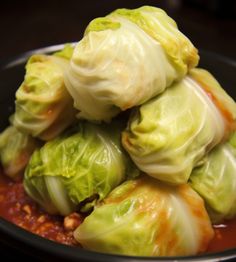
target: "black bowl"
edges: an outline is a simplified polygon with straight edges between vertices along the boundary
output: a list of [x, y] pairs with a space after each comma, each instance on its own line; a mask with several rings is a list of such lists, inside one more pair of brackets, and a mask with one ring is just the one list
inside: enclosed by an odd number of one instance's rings
[[[17, 255], [20, 258], [31, 258], [35, 261], [84, 261], [89, 262], [93, 261], [100, 262], [141, 262], [164, 261], [236, 261], [236, 248], [216, 253], [210, 253], [205, 255], [182, 257], [164, 257], [160, 258], [134, 257], [104, 254], [85, 250], [78, 247], [72, 247], [56, 243], [40, 237], [22, 229], [1, 218], [0, 219], [0, 255], [2, 258], [4, 254], [11, 258]], [[16, 57], [0, 62], [0, 110], [1, 114], [0, 123], [0, 130], [4, 129], [8, 124], [8, 118], [14, 111], [14, 103], [15, 91], [22, 81], [24, 76], [24, 66], [28, 57], [34, 53], [50, 53], [61, 49], [64, 45], [56, 45], [28, 52]], [[219, 81], [225, 89], [232, 97], [236, 98], [236, 62], [222, 56], [201, 49], [200, 53], [201, 59], [200, 66], [210, 71]]]

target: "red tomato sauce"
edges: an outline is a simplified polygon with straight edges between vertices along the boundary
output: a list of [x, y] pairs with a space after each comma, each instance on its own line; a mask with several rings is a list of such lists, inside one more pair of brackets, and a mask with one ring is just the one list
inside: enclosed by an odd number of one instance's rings
[[[44, 211], [32, 200], [25, 194], [23, 187], [22, 182], [13, 182], [7, 178], [0, 174], [0, 216], [13, 223], [29, 231], [48, 239], [61, 243], [74, 246], [79, 245], [73, 237], [73, 230], [82, 223], [83, 219], [81, 215], [74, 213], [64, 218], [57, 216], [53, 216], [48, 214]], [[236, 219], [234, 219], [219, 225], [214, 225], [215, 235], [206, 252], [216, 252], [225, 250], [231, 248], [236, 248]]]
[[27, 196], [24, 190], [22, 182], [13, 182], [9, 179], [0, 174], [0, 217], [1, 217], [31, 232], [51, 240], [61, 243], [69, 245], [78, 245], [73, 236], [73, 232], [76, 227], [82, 222], [82, 216], [76, 213], [71, 214], [71, 215], [64, 218], [57, 216], [49, 215], [44, 211], [32, 200]]
[[207, 252], [217, 252], [232, 248], [236, 248], [236, 218], [233, 219], [228, 221], [227, 221], [224, 223], [217, 225], [212, 226], [214, 227], [215, 235], [212, 241], [210, 243]]

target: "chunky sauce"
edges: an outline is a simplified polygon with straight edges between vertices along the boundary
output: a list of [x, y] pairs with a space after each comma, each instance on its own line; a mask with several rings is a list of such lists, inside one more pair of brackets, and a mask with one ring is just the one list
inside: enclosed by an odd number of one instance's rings
[[[28, 197], [25, 193], [21, 182], [13, 182], [1, 175], [0, 176], [0, 216], [23, 228], [48, 239], [61, 243], [74, 246], [78, 244], [73, 237], [73, 231], [82, 221], [82, 217], [76, 213], [72, 214], [64, 219], [62, 217], [49, 215], [39, 208], [40, 207]], [[215, 235], [208, 248], [207, 252], [215, 252], [225, 250], [231, 248], [236, 248], [236, 218], [223, 224], [218, 225], [214, 225]]]
[[82, 217], [76, 213], [72, 214], [64, 219], [62, 217], [49, 215], [45, 212], [33, 201], [27, 196], [24, 190], [22, 182], [13, 182], [8, 179], [0, 174], [0, 216], [9, 221], [19, 226], [36, 234], [51, 240], [65, 244], [70, 245], [78, 245], [75, 240], [73, 236], [73, 232], [76, 227], [82, 222]]

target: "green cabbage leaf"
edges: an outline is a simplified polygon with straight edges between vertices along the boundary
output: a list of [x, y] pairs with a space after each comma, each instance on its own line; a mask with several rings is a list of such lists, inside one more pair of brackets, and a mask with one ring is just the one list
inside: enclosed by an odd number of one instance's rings
[[72, 46], [67, 46], [62, 51], [58, 52], [54, 55], [41, 55], [37, 54], [30, 57], [26, 65], [26, 70], [25, 77], [23, 82], [16, 92], [15, 109], [15, 113], [13, 121], [13, 125], [23, 132], [47, 141], [55, 137], [59, 134], [75, 120], [75, 110], [73, 106], [73, 101], [65, 86], [64, 79], [64, 73], [69, 64], [68, 58], [72, 55]]
[[83, 39], [79, 41], [74, 50], [66, 76], [66, 85], [70, 93], [74, 100], [75, 107], [79, 110], [78, 117], [96, 121], [109, 121], [120, 112], [141, 104], [153, 97], [162, 92], [175, 81], [181, 79], [190, 69], [198, 64], [198, 55], [196, 49], [189, 40], [178, 29], [174, 21], [161, 9], [147, 6], [132, 10], [124, 9], [119, 9], [104, 17], [94, 19], [88, 26], [85, 32]]
[[[209, 151], [222, 141], [235, 129], [236, 109], [236, 105], [232, 98], [221, 88], [219, 84], [210, 73], [202, 69], [195, 69], [181, 81], [174, 84], [163, 93], [135, 109], [134, 109], [129, 121], [128, 125], [122, 136], [122, 142], [124, 147], [128, 152], [135, 163], [142, 171], [160, 180], [173, 184], [182, 184], [187, 182], [194, 166], [200, 165], [202, 159]], [[206, 81], [208, 84], [207, 88], [203, 85]]]
[[13, 126], [9, 125], [0, 135], [0, 161], [2, 165], [5, 174], [11, 178], [15, 179], [19, 179], [23, 173], [25, 167], [34, 151], [40, 145], [38, 141], [30, 136], [19, 131]]
[[206, 212], [202, 198], [187, 184], [174, 187], [167, 185], [147, 176], [138, 179], [127, 181], [122, 184], [112, 191], [106, 199], [99, 205], [94, 210], [75, 231], [74, 235], [77, 241], [86, 249], [107, 253], [116, 254], [142, 256], [174, 256], [193, 255], [205, 251], [209, 242], [212, 238], [214, 234], [207, 212]]
[[27, 193], [50, 213], [66, 215], [76, 210], [88, 211], [96, 202], [104, 198], [112, 189], [118, 185], [128, 177], [132, 177], [138, 175], [139, 171], [135, 168], [129, 158], [122, 149], [120, 141], [121, 126], [118, 122], [111, 125], [98, 125], [82, 122], [72, 130], [68, 131], [64, 134], [47, 143], [40, 149], [34, 153], [26, 169], [24, 179], [24, 186]]
[[205, 159], [204, 163], [200, 166], [194, 169], [190, 177], [190, 184], [194, 190], [198, 192], [204, 200], [211, 219], [213, 223], [217, 223], [221, 222], [225, 219], [230, 219], [236, 216], [236, 142], [236, 133], [234, 133], [233, 137], [227, 142], [220, 145], [216, 147], [209, 153]]

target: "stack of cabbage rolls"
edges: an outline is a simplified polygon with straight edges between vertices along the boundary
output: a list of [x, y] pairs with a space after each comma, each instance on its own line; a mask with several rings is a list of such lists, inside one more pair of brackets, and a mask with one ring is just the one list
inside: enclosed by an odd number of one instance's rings
[[236, 104], [210, 73], [197, 67], [199, 60], [198, 51], [187, 37], [180, 32], [175, 22], [160, 8], [145, 6], [133, 10], [119, 9], [104, 17], [97, 18], [90, 22], [85, 31], [84, 36], [76, 45], [66, 45], [64, 49], [54, 54], [33, 55], [27, 62], [24, 80], [16, 92], [15, 113], [10, 118], [10, 126], [0, 134], [0, 158], [5, 174], [15, 179], [23, 175], [24, 188], [28, 195], [49, 213], [66, 216], [73, 212], [83, 212], [87, 217], [74, 233], [75, 239], [86, 249], [106, 253], [136, 256], [174, 256], [193, 255], [205, 252], [214, 235], [213, 224], [236, 217]]

